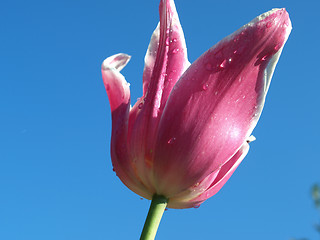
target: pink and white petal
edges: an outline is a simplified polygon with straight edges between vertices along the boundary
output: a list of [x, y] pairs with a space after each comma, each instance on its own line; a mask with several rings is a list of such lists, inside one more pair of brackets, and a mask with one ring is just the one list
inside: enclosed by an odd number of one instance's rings
[[192, 186], [185, 190], [173, 196], [167, 196], [170, 200], [171, 203], [176, 202], [188, 202], [191, 200], [196, 198], [197, 197], [209, 188], [214, 180], [215, 180], [219, 173], [220, 169], [217, 169], [217, 170], [211, 173], [206, 177], [203, 180], [199, 181]]
[[195, 202], [204, 201], [217, 193], [229, 179], [247, 154], [249, 150], [249, 145], [246, 141], [243, 145], [235, 155], [227, 162], [222, 166], [220, 171], [216, 178], [212, 183], [210, 187], [197, 197], [191, 200], [191, 202]]
[[174, 85], [178, 80], [182, 74], [189, 65], [183, 33], [178, 17], [173, 0], [162, 0], [159, 7], [160, 13], [160, 23], [153, 35], [145, 58], [145, 67], [143, 79], [143, 90], [144, 94], [134, 106], [130, 113], [129, 124], [129, 131], [128, 135], [129, 139], [131, 158], [134, 160], [137, 171], [143, 183], [151, 190], [154, 185], [151, 169], [153, 164], [153, 157], [154, 144], [156, 137], [158, 124], [164, 107], [168, 97]]
[[160, 15], [160, 22], [152, 35], [148, 49], [145, 58], [145, 66], [143, 76], [143, 96], [146, 96], [151, 81], [155, 83], [153, 87], [159, 85], [156, 89], [150, 89], [151, 92], [159, 91], [160, 87], [162, 88], [161, 105], [163, 107], [173, 87], [185, 70], [190, 64], [187, 58], [187, 53], [185, 40], [183, 32], [173, 0], [162, 0], [159, 7]]
[[106, 59], [102, 65], [102, 75], [105, 87], [108, 95], [112, 116], [112, 126], [111, 149], [111, 157], [114, 170], [122, 182], [130, 189], [140, 195], [147, 198], [152, 197], [143, 184], [139, 180], [133, 168], [128, 155], [127, 138], [127, 132], [130, 103], [130, 92], [129, 85], [121, 73], [120, 70], [126, 65], [130, 58], [130, 56], [123, 54], [116, 54]]
[[150, 83], [153, 70], [157, 56], [159, 46], [160, 30], [160, 23], [159, 23], [153, 33], [151, 37], [150, 41], [145, 57], [144, 61], [145, 63], [143, 74], [143, 96], [146, 96], [147, 91]]
[[[170, 198], [170, 205], [167, 207], [174, 208], [179, 208], [177, 209], [186, 208], [197, 207], [203, 202], [207, 199], [211, 197], [218, 192], [231, 176], [236, 169], [247, 154], [249, 150], [249, 145], [246, 141], [236, 154], [219, 169], [212, 173], [207, 177], [199, 183], [189, 189], [190, 190], [189, 195], [184, 195], [184, 198], [179, 196], [182, 194], [177, 195], [180, 197]], [[186, 193], [186, 191], [183, 192]]]
[[191, 186], [200, 179], [219, 168], [235, 154], [251, 133], [259, 118], [276, 61], [283, 46], [287, 39], [291, 29], [291, 24], [287, 12], [283, 9], [276, 9], [261, 15], [231, 35], [224, 39], [205, 53], [189, 67], [175, 86], [168, 100], [158, 129], [159, 134], [156, 143], [154, 156], [155, 182], [158, 194], [173, 195]]
[[168, 208], [177, 209], [195, 208], [201, 207], [199, 206], [206, 200], [202, 201], [195, 201], [179, 202], [172, 202], [171, 203], [170, 198], [167, 206]]

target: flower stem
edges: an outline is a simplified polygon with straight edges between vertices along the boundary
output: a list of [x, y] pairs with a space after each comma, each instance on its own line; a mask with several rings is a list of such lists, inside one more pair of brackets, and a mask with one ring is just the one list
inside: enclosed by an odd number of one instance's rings
[[155, 194], [152, 199], [152, 200], [148, 214], [141, 234], [140, 240], [154, 240], [161, 219], [168, 202], [168, 199], [163, 196]]

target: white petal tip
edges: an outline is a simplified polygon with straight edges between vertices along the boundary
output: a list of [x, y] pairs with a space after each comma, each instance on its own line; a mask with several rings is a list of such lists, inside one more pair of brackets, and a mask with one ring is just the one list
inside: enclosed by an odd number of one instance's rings
[[255, 141], [256, 139], [252, 134], [251, 137], [250, 135], [246, 141], [248, 142], [246, 143], [249, 143]]
[[116, 69], [117, 71], [121, 71], [127, 64], [129, 61], [131, 57], [131, 56], [128, 55], [123, 53], [119, 53], [109, 57], [103, 61], [102, 65], [102, 69], [104, 70], [111, 69]]

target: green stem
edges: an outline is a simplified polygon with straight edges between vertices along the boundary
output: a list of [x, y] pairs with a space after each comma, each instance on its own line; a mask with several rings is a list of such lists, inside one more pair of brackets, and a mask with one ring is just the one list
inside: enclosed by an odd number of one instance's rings
[[152, 199], [151, 205], [145, 222], [144, 227], [141, 234], [140, 240], [154, 240], [161, 219], [168, 202], [168, 199], [163, 196], [155, 194]]

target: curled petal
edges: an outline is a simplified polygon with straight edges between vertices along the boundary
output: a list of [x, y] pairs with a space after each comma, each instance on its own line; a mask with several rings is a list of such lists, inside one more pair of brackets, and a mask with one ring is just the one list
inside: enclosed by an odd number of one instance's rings
[[228, 180], [242, 161], [247, 154], [249, 150], [249, 143], [245, 142], [236, 154], [222, 166], [203, 180], [199, 182], [192, 187], [188, 189], [189, 193], [187, 194], [187, 198], [185, 197], [180, 199], [174, 198], [170, 200], [168, 207], [173, 208], [184, 208], [197, 207], [203, 202], [217, 193], [223, 186]]
[[121, 73], [120, 70], [126, 65], [130, 58], [130, 56], [123, 54], [117, 54], [110, 57], [105, 60], [102, 65], [102, 74], [104, 83], [109, 99], [112, 116], [112, 126], [111, 149], [111, 157], [114, 170], [123, 183], [130, 189], [138, 194], [147, 198], [153, 197], [139, 180], [135, 172], [129, 157], [128, 154], [127, 139], [128, 121], [130, 105], [130, 92], [129, 85]]
[[287, 39], [291, 29], [291, 24], [287, 12], [283, 9], [274, 9], [258, 17], [231, 35], [224, 39], [205, 53], [190, 66], [174, 87], [166, 104], [158, 129], [159, 133], [155, 147], [156, 151], [154, 157], [154, 175], [158, 193], [168, 196], [172, 196], [190, 187], [199, 179], [203, 179], [226, 163], [240, 148], [249, 136], [256, 124], [261, 113], [274, 68], [284, 44]]
[[249, 145], [246, 141], [233, 157], [222, 166], [219, 172], [219, 173], [215, 179], [208, 188], [204, 192], [194, 199], [191, 201], [194, 202], [203, 201], [211, 197], [217, 193], [229, 179], [239, 165], [247, 154], [249, 150]]

